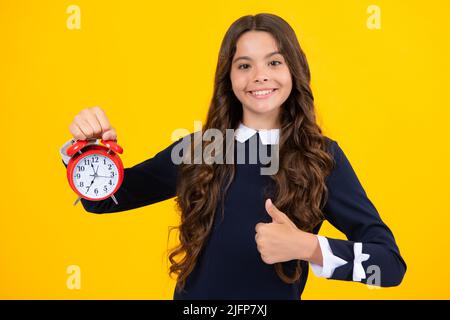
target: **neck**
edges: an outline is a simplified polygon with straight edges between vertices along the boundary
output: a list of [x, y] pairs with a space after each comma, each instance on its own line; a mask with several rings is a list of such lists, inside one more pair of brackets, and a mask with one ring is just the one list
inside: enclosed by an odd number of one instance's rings
[[266, 114], [256, 114], [248, 112], [244, 109], [242, 121], [243, 124], [248, 127], [257, 130], [263, 129], [267, 130], [272, 129], [278, 129], [282, 125], [280, 125], [278, 109], [273, 112]]

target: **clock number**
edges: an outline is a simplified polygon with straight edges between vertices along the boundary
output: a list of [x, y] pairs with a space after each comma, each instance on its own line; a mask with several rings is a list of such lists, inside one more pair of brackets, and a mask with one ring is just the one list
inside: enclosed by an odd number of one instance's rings
[[92, 157], [92, 162], [94, 163], [98, 163], [99, 161], [99, 160], [98, 156], [94, 156], [96, 157]]
[[85, 169], [85, 167], [83, 166], [77, 166], [78, 170], [79, 171], [84, 171]]
[[109, 183], [111, 185], [113, 185], [112, 180], [110, 180]]
[[108, 166], [108, 170], [111, 170], [112, 168], [112, 164], [109, 164]]
[[103, 191], [104, 189], [105, 193], [108, 191], [107, 186], [105, 184]]
[[80, 179], [81, 176], [80, 173], [77, 173], [75, 177], [78, 179]]
[[84, 164], [89, 166], [90, 164], [90, 160], [85, 158], [84, 160]]
[[84, 186], [84, 182], [82, 180], [79, 185], [79, 187], [83, 187]]
[[94, 190], [95, 195], [99, 194], [98, 193], [98, 189], [96, 187]]
[[112, 179], [115, 175], [115, 172], [113, 172], [115, 171], [111, 172], [111, 177]]

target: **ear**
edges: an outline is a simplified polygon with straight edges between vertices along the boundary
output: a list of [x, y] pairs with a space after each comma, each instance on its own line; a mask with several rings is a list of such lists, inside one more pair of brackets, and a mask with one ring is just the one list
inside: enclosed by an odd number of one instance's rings
[[267, 212], [272, 218], [273, 222], [278, 223], [287, 223], [295, 225], [288, 217], [288, 216], [277, 208], [272, 202], [270, 198], [268, 198], [265, 203], [265, 207]]

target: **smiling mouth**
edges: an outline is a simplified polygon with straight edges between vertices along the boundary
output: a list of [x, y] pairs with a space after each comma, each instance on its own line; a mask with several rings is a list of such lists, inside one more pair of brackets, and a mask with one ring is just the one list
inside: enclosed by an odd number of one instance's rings
[[273, 88], [275, 89], [271, 89], [252, 91], [248, 91], [247, 93], [251, 96], [255, 98], [256, 98], [260, 99], [269, 97], [275, 93], [278, 89]]

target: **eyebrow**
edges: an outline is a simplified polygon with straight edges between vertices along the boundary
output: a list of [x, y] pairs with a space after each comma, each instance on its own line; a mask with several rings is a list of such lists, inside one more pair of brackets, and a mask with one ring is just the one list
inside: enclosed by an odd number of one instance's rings
[[[232, 62], [234, 64], [235, 63], [239, 60], [253, 60], [248, 56], [241, 56], [237, 58]], [[270, 53], [265, 56], [266, 59], [272, 56], [278, 54], [282, 54], [278, 51], [277, 51]]]

